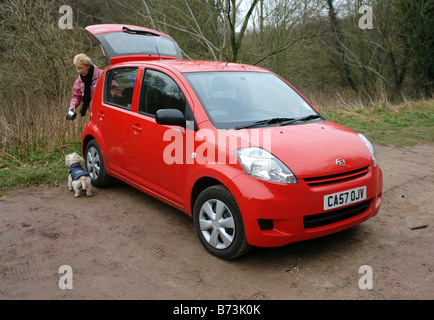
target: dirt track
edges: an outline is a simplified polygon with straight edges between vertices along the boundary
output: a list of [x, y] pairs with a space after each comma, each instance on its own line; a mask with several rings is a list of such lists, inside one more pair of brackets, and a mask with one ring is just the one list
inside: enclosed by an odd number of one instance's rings
[[[380, 165], [384, 173], [383, 203], [378, 216], [354, 228], [331, 236], [271, 249], [254, 248], [246, 255], [232, 262], [220, 260], [208, 254], [199, 242], [194, 231], [191, 218], [160, 202], [122, 183], [117, 184], [107, 189], [94, 189], [94, 196], [75, 199], [64, 182], [57, 186], [45, 186], [13, 190], [0, 198], [0, 299], [261, 299], [434, 299], [433, 258], [434, 242], [432, 216], [434, 204], [433, 144], [408, 148], [376, 147]], [[73, 290], [59, 288], [59, 268], [62, 264], [71, 266], [73, 274]], [[371, 266], [373, 274], [373, 288], [362, 290], [359, 286], [359, 268], [364, 265]]]

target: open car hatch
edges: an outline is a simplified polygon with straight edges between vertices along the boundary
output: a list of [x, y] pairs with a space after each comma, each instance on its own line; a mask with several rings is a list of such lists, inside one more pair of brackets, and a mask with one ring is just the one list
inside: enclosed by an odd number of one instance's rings
[[174, 39], [163, 33], [153, 30], [141, 27], [128, 25], [116, 24], [103, 24], [99, 25], [92, 25], [84, 28], [94, 35], [101, 44], [107, 54], [110, 58], [110, 64], [114, 64], [127, 61], [170, 59], [182, 59], [182, 54], [178, 45]]

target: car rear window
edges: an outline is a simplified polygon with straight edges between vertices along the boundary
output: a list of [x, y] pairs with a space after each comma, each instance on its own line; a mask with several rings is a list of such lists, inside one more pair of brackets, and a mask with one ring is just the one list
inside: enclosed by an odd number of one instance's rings
[[104, 101], [105, 103], [120, 107], [129, 110], [131, 110], [132, 99], [136, 77], [138, 69], [137, 67], [130, 67], [126, 68], [119, 68], [111, 69], [106, 72], [104, 90]]
[[106, 50], [110, 57], [129, 55], [158, 55], [169, 56], [178, 58], [182, 58], [182, 53], [177, 43], [173, 39], [162, 36], [150, 36], [135, 34], [131, 34], [123, 32], [113, 32], [109, 33], [103, 33], [96, 36]]

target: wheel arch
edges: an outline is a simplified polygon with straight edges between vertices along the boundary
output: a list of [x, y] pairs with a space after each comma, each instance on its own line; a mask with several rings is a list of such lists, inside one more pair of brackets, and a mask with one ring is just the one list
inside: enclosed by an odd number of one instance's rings
[[82, 141], [82, 145], [81, 150], [82, 148], [82, 153], [84, 156], [85, 151], [87, 146], [90, 141], [95, 139], [96, 141], [96, 138], [92, 135], [88, 135], [84, 137]]
[[191, 195], [190, 198], [190, 215], [193, 215], [194, 207], [194, 205], [198, 197], [202, 191], [214, 185], [220, 185], [218, 184], [224, 185], [222, 182], [215, 178], [209, 177], [200, 177], [195, 183], [192, 189]]

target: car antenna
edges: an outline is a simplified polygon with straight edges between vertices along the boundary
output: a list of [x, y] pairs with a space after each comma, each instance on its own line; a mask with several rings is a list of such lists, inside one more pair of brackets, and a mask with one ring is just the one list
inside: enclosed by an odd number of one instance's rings
[[155, 47], [158, 55], [159, 56], [159, 60], [164, 60], [162, 59], [157, 46]]

